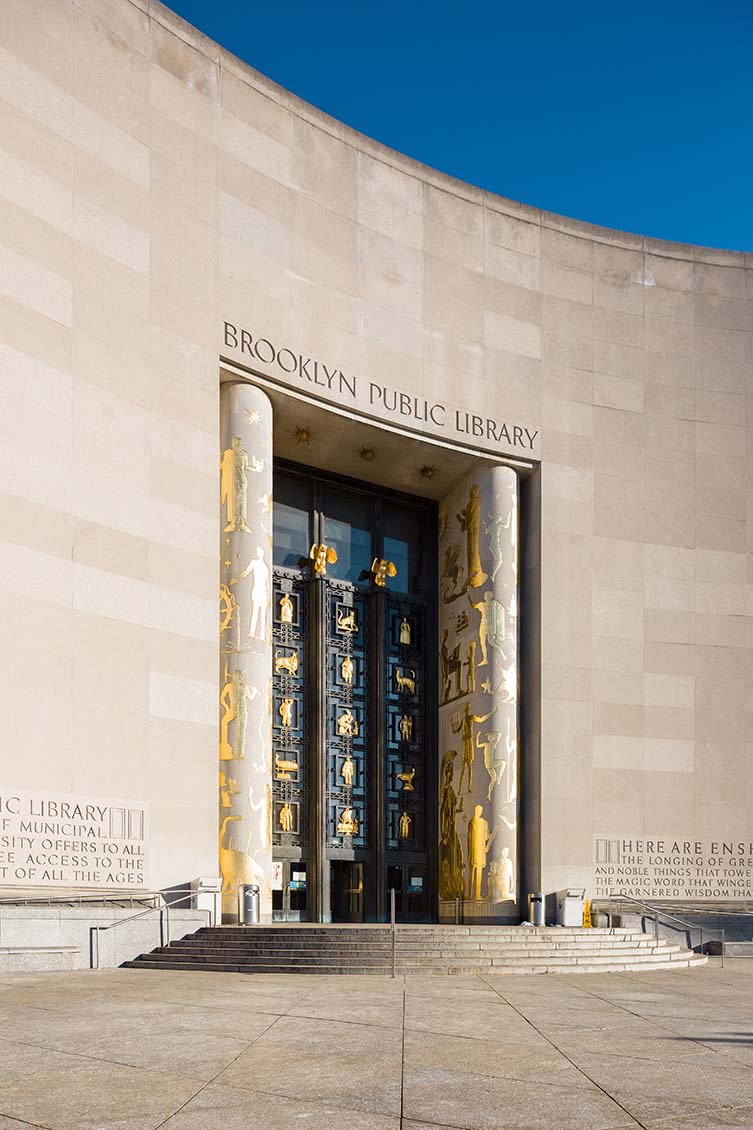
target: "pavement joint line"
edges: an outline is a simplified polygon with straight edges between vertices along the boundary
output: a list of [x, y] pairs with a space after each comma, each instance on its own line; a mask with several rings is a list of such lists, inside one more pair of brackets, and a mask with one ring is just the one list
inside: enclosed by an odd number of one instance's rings
[[403, 980], [402, 999], [401, 1049], [400, 1091], [400, 1127], [403, 1127], [404, 1113], [405, 1070], [405, 1051], [406, 1029], [405, 1025], [406, 1013], [406, 987]]
[[27, 1126], [32, 1127], [36, 1130], [54, 1130], [56, 1129], [45, 1124], [34, 1122], [30, 1122], [27, 1120], [19, 1119], [13, 1115], [0, 1111], [0, 1116], [10, 1119], [16, 1122], [21, 1126]]
[[607, 1098], [618, 1107], [631, 1119], [634, 1124], [644, 1130], [649, 1130], [644, 1123], [634, 1116], [625, 1106], [594, 1079], [581, 1067], [576, 1063], [544, 1033], [497, 989], [495, 989], [501, 999], [520, 1016], [565, 1059], [581, 1074], [587, 1079]]

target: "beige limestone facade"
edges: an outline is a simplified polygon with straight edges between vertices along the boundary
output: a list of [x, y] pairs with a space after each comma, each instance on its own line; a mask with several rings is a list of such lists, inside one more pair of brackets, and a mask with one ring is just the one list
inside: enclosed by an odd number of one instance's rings
[[[3, 645], [0, 690], [0, 887], [40, 887], [96, 870], [80, 846], [86, 804], [97, 806], [97, 882], [71, 878], [71, 885], [99, 887], [113, 870], [99, 864], [110, 841], [121, 883], [157, 889], [218, 873], [219, 524], [221, 371], [257, 381], [280, 398], [294, 422], [320, 421], [306, 460], [363, 479], [357, 446], [326, 441], [349, 421], [402, 445], [407, 457], [393, 485], [424, 492], [416, 467], [453, 458], [514, 465], [521, 471], [521, 804], [523, 813], [521, 891], [569, 886], [673, 895], [678, 869], [713, 872], [711, 887], [681, 885], [683, 898], [753, 896], [753, 605], [753, 256], [662, 242], [545, 214], [441, 175], [347, 128], [264, 78], [153, 0], [0, 0], [0, 629]], [[29, 860], [21, 817], [57, 823], [42, 863]], [[744, 887], [724, 888], [724, 872], [743, 869]]]

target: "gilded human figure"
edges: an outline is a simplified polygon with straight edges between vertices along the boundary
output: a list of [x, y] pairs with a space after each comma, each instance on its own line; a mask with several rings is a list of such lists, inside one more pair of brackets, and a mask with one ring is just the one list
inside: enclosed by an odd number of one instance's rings
[[[248, 704], [254, 700], [259, 693], [257, 689], [249, 685], [245, 680], [242, 671], [236, 669], [226, 680], [220, 695], [220, 705], [222, 709], [219, 755], [220, 760], [243, 759], [245, 755], [245, 748], [248, 719]], [[230, 742], [228, 736], [230, 724], [236, 722], [236, 735], [234, 747]]]
[[[457, 643], [451, 652], [447, 645], [447, 640], [449, 636], [449, 630], [445, 628], [442, 634], [440, 649], [440, 664], [442, 691], [442, 705], [454, 699], [462, 696], [462, 661], [460, 655], [461, 644]], [[454, 694], [453, 691], [453, 679], [454, 681]]]
[[281, 831], [285, 833], [289, 833], [293, 831], [294, 823], [294, 815], [291, 806], [289, 802], [285, 802], [282, 806], [279, 812], [278, 820]]
[[399, 634], [399, 643], [403, 646], [410, 646], [412, 641], [411, 625], [407, 618], [404, 615], [400, 623]]
[[354, 777], [355, 765], [350, 755], [347, 755], [343, 762], [340, 770], [340, 774], [346, 787], [352, 787]]
[[251, 599], [251, 615], [248, 636], [261, 640], [266, 640], [266, 629], [269, 600], [269, 568], [264, 558], [264, 550], [260, 545], [256, 550], [256, 555], [238, 575], [230, 578], [229, 583], [232, 586], [249, 576], [252, 576]]
[[447, 901], [464, 895], [463, 860], [462, 848], [456, 829], [456, 818], [461, 806], [453, 785], [455, 750], [449, 750], [444, 754], [441, 771], [440, 832], [439, 857], [439, 897]]
[[458, 790], [462, 791], [463, 778], [467, 773], [467, 793], [471, 793], [473, 786], [474, 734], [474, 725], [483, 723], [491, 717], [491, 712], [484, 715], [477, 715], [472, 712], [470, 703], [466, 702], [464, 714], [460, 718], [456, 713], [451, 720], [451, 726], [454, 733], [460, 733], [462, 744], [462, 764]]
[[398, 727], [400, 735], [403, 741], [409, 741], [412, 739], [413, 729], [413, 719], [408, 715], [403, 715], [400, 720]]
[[358, 735], [359, 729], [357, 720], [350, 709], [346, 708], [343, 713], [337, 719], [337, 730], [340, 735], [353, 737]]
[[293, 620], [293, 602], [288, 593], [284, 593], [281, 597], [279, 603], [279, 619], [281, 623], [292, 624]]
[[250, 460], [248, 453], [243, 446], [240, 437], [236, 436], [231, 439], [231, 446], [222, 452], [220, 467], [221, 474], [220, 479], [221, 501], [225, 508], [226, 520], [223, 532], [251, 532], [247, 524], [248, 470], [259, 472], [263, 469], [263, 461], [259, 461], [254, 458]]
[[410, 831], [412, 822], [412, 817], [407, 812], [403, 811], [401, 814], [399, 824], [399, 839], [408, 839], [410, 835]]
[[489, 825], [483, 815], [483, 805], [477, 804], [474, 809], [474, 815], [469, 822], [467, 835], [468, 847], [469, 880], [467, 897], [480, 900], [483, 874], [487, 864], [487, 856], [497, 832], [497, 827], [491, 833]]
[[475, 602], [469, 597], [470, 605], [480, 614], [479, 635], [479, 641], [482, 658], [477, 667], [486, 666], [488, 662], [488, 648], [490, 647], [497, 651], [502, 652], [505, 636], [505, 609], [503, 604], [496, 598], [491, 590], [487, 590], [481, 601]]
[[278, 712], [280, 716], [282, 726], [286, 728], [292, 727], [292, 712], [294, 700], [295, 699], [287, 697], [282, 699], [278, 707]]
[[476, 747], [482, 750], [484, 765], [489, 777], [487, 800], [491, 802], [493, 790], [501, 781], [507, 765], [506, 759], [496, 759], [496, 751], [502, 736], [500, 732], [491, 732], [486, 734], [483, 740], [481, 734], [476, 735]]
[[472, 639], [469, 643], [466, 655], [467, 680], [466, 681], [466, 693], [470, 694], [476, 691], [475, 666], [475, 661], [476, 641]]
[[478, 486], [474, 482], [470, 489], [467, 505], [457, 516], [461, 529], [466, 533], [467, 577], [466, 588], [476, 588], [488, 581], [488, 576], [484, 571], [481, 564], [479, 548], [480, 521], [480, 498]]
[[346, 656], [342, 659], [340, 672], [343, 683], [347, 685], [353, 685], [354, 669], [354, 664], [352, 659], [350, 656]]
[[509, 848], [505, 846], [501, 848], [499, 857], [489, 863], [487, 877], [487, 893], [489, 898], [505, 901], [514, 900], [515, 896], [514, 870], [512, 861], [509, 856]]

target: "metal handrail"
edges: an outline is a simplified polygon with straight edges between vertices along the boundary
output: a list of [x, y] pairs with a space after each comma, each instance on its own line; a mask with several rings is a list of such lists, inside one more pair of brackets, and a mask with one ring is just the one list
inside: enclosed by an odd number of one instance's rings
[[394, 888], [390, 888], [390, 917], [392, 960], [392, 978], [395, 979], [396, 969], [396, 893]]
[[[649, 912], [654, 917], [654, 932], [655, 942], [659, 941], [659, 916], [678, 924], [689, 930], [699, 930], [700, 936], [699, 950], [703, 956], [704, 950], [704, 936], [703, 927], [688, 922], [654, 905], [617, 892], [610, 892], [607, 911], [609, 927], [613, 929], [612, 901], [614, 898], [618, 903], [627, 902]], [[721, 930], [722, 940], [721, 950], [722, 968], [724, 963], [724, 929]]]
[[[168, 893], [178, 893], [183, 890], [189, 891], [182, 899], [164, 901], [162, 905], [156, 905], [134, 915], [119, 919], [108, 925], [94, 925], [90, 927], [90, 968], [99, 969], [99, 932], [113, 930], [127, 923], [136, 921], [156, 911], [160, 914], [160, 945], [170, 947], [170, 909], [192, 899], [196, 892], [190, 888], [173, 888]], [[207, 915], [207, 925], [212, 926], [212, 911], [208, 908], [194, 908]]]
[[38, 905], [42, 906], [63, 905], [69, 906], [84, 905], [92, 903], [121, 903], [131, 905], [161, 898], [161, 892], [146, 892], [142, 894], [118, 894], [107, 892], [99, 894], [72, 896], [61, 895], [35, 896], [25, 898], [9, 897], [0, 898], [0, 906], [29, 906]]

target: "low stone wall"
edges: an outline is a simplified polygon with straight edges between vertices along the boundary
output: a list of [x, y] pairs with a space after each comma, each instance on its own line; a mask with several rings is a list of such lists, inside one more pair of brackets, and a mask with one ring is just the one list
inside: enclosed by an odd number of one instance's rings
[[[139, 907], [118, 907], [54, 906], [44, 907], [2, 906], [0, 910], [0, 972], [38, 971], [66, 969], [87, 969], [91, 967], [92, 941], [92, 927], [109, 925], [122, 919], [128, 919], [139, 913]], [[163, 908], [109, 930], [99, 930], [99, 968], [112, 968], [164, 944], [167, 939], [167, 917]], [[169, 912], [170, 940], [178, 939], [207, 925], [207, 912], [177, 907]]]

